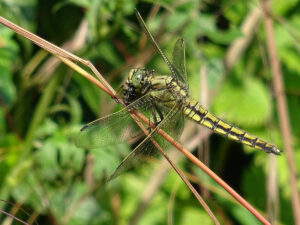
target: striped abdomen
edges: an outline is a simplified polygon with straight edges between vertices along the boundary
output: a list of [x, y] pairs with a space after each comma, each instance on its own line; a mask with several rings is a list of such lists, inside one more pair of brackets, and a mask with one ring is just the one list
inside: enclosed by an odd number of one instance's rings
[[241, 129], [230, 124], [224, 121], [213, 115], [196, 101], [187, 99], [184, 107], [183, 112], [185, 116], [202, 125], [214, 131], [215, 132], [228, 137], [229, 138], [247, 145], [256, 149], [264, 151], [268, 153], [280, 154], [280, 150], [273, 145], [268, 143], [263, 140], [256, 137], [246, 132]]

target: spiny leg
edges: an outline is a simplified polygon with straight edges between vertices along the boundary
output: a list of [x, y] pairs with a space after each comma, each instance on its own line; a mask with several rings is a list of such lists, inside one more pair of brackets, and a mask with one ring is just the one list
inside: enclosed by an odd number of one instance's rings
[[[160, 110], [157, 106], [157, 105], [153, 103], [152, 106], [152, 116], [154, 125], [157, 126], [164, 118], [164, 117], [161, 111]], [[158, 119], [157, 114], [159, 117], [159, 122]]]

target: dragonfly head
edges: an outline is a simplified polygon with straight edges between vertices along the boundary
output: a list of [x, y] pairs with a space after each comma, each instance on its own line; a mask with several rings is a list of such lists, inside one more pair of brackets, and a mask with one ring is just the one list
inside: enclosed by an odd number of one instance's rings
[[134, 69], [130, 70], [128, 78], [128, 83], [134, 87], [134, 88], [139, 89], [144, 89], [142, 88], [146, 86], [149, 81], [150, 76], [152, 76], [152, 72], [148, 71], [145, 67], [140, 67], [142, 68]]
[[149, 89], [151, 85], [151, 80], [153, 75], [153, 71], [148, 71], [145, 67], [143, 67], [139, 68], [130, 70], [129, 75], [124, 87], [124, 99], [126, 104], [128, 104], [145, 94]]

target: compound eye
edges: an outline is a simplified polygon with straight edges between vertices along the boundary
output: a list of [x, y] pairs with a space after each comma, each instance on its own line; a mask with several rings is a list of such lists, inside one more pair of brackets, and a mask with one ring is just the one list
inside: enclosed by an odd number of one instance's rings
[[139, 72], [137, 72], [132, 78], [133, 85], [136, 87], [139, 87], [141, 85], [143, 77], [141, 73]]

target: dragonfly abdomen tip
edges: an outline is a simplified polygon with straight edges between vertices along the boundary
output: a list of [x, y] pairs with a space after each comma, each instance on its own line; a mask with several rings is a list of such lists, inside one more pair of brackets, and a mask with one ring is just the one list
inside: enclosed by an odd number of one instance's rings
[[274, 146], [272, 149], [272, 153], [277, 154], [275, 155], [280, 155], [282, 151], [282, 150], [279, 149]]

